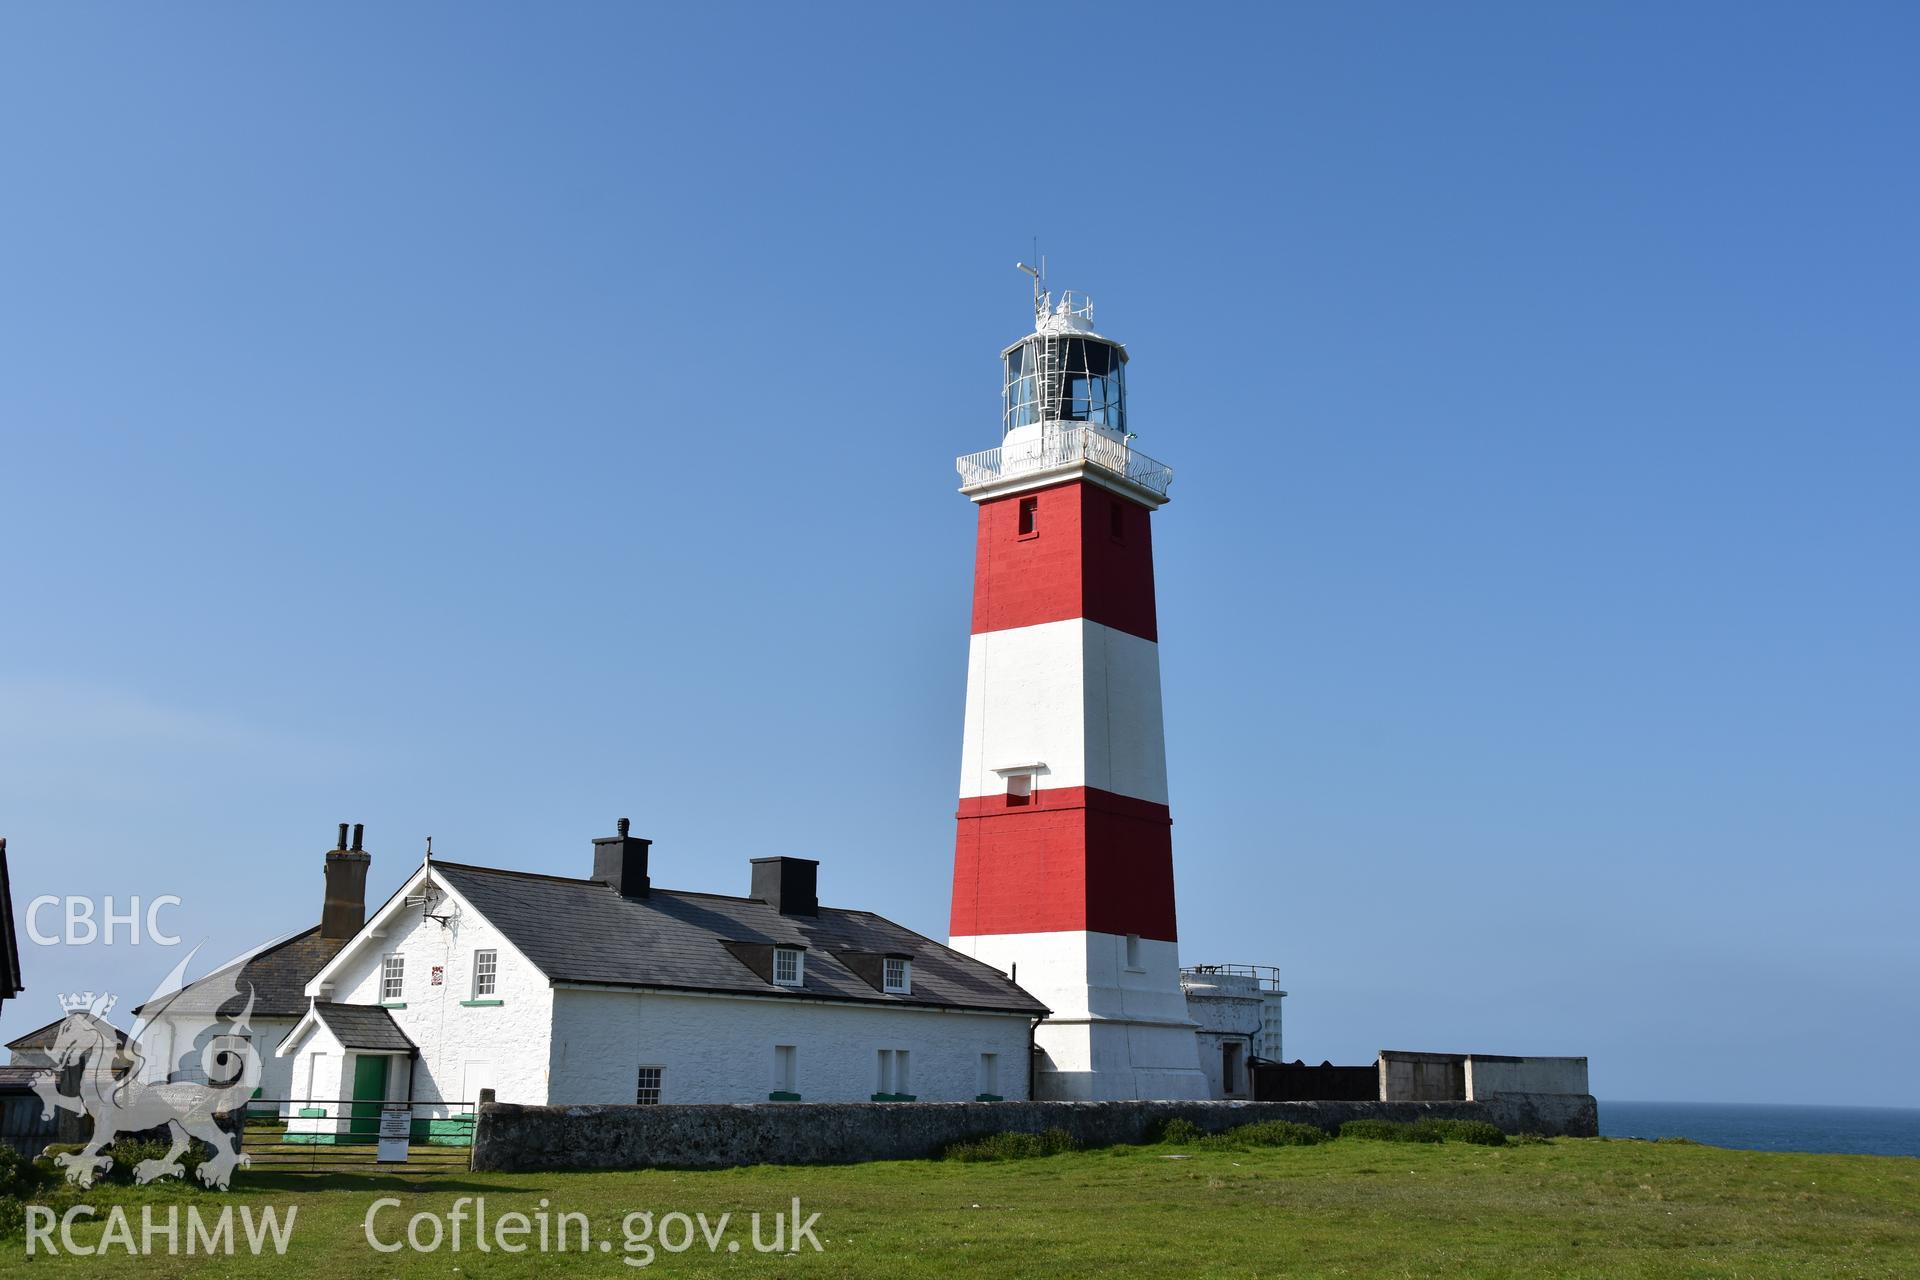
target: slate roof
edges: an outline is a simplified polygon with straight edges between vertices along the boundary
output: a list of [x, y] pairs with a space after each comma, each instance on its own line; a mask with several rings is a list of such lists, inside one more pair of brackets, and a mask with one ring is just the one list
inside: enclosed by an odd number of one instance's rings
[[311, 1010], [326, 1026], [345, 1049], [381, 1051], [412, 1052], [417, 1048], [398, 1026], [387, 1009], [380, 1006], [358, 1005], [315, 1001]]
[[[50, 1050], [55, 1042], [59, 1028], [65, 1023], [67, 1014], [26, 1033], [6, 1043], [5, 1048], [13, 1051]], [[111, 1031], [119, 1044], [126, 1044], [129, 1034], [94, 1014], [86, 1014], [97, 1027], [103, 1027]]]
[[[431, 867], [491, 922], [552, 981], [638, 988], [733, 993], [910, 1006], [955, 1008], [1044, 1016], [1047, 1008], [997, 970], [872, 913], [821, 906], [817, 916], [782, 915], [762, 900], [658, 889], [645, 898], [627, 899], [604, 883], [435, 861]], [[741, 957], [756, 948], [793, 944], [805, 948], [802, 987], [775, 985]], [[849, 968], [865, 957], [892, 954], [911, 958], [911, 993], [887, 994]]]
[[304, 989], [308, 981], [341, 950], [347, 940], [322, 938], [317, 925], [248, 957], [238, 968], [238, 995], [233, 995], [235, 966], [227, 966], [186, 985], [177, 995], [135, 1008], [136, 1015], [151, 1009], [152, 1014], [220, 1012], [233, 1017], [244, 1007], [249, 983], [254, 993], [253, 1017], [302, 1018], [310, 1005]]

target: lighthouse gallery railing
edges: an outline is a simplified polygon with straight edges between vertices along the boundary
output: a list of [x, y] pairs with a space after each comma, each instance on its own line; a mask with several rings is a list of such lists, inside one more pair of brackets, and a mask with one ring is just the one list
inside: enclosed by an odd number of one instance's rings
[[1049, 423], [1039, 438], [959, 457], [956, 462], [963, 489], [1080, 462], [1097, 466], [1164, 497], [1174, 475], [1170, 467], [1134, 449], [1120, 437], [1089, 427], [1056, 427]]

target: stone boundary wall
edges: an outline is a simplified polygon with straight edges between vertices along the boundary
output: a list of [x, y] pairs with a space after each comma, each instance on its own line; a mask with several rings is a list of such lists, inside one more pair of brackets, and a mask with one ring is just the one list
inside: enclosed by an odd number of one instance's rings
[[1426, 1117], [1485, 1120], [1508, 1132], [1583, 1137], [1597, 1136], [1597, 1105], [1590, 1095], [1509, 1094], [1474, 1102], [1201, 1102], [793, 1103], [714, 1105], [535, 1106], [484, 1102], [479, 1107], [471, 1165], [477, 1171], [735, 1167], [756, 1164], [820, 1164], [934, 1157], [951, 1143], [1009, 1131], [1037, 1133], [1059, 1127], [1089, 1147], [1146, 1142], [1168, 1119], [1183, 1118], [1210, 1133], [1261, 1120], [1280, 1119], [1336, 1130], [1345, 1121], [1369, 1117], [1406, 1122]]

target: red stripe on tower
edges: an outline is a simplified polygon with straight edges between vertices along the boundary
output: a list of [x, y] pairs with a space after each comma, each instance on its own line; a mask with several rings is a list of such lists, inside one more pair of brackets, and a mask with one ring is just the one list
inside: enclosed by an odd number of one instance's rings
[[1004, 795], [965, 798], [960, 807], [950, 934], [954, 936], [1087, 930], [1176, 941], [1170, 822], [1167, 807], [1088, 788], [1036, 791], [1022, 804], [1010, 808]]
[[1079, 480], [983, 501], [979, 508], [972, 628], [977, 633], [1082, 617], [1151, 641], [1157, 640], [1150, 515], [1146, 505], [1099, 485]]

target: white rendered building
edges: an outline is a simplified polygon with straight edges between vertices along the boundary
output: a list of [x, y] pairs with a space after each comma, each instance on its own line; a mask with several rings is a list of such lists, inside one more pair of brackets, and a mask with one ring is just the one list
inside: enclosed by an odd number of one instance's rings
[[[647, 873], [650, 842], [629, 836], [623, 819], [619, 835], [596, 841], [592, 876], [575, 879], [428, 860], [307, 985], [313, 1007], [277, 1050], [290, 1063], [293, 1095], [326, 1103], [381, 1100], [437, 1103], [458, 1116], [492, 1088], [498, 1101], [539, 1104], [698, 1103], [1024, 1099], [1033, 1025], [1046, 1008], [997, 971], [871, 913], [818, 906], [815, 862], [794, 858], [755, 859], [747, 896], [654, 889]], [[316, 1134], [339, 1129], [340, 1109], [299, 1120]]]

